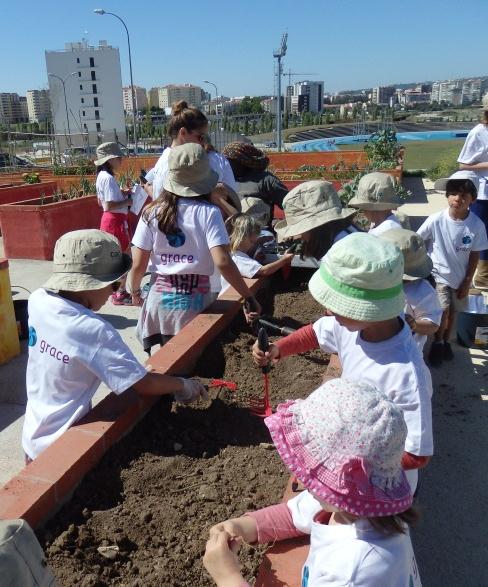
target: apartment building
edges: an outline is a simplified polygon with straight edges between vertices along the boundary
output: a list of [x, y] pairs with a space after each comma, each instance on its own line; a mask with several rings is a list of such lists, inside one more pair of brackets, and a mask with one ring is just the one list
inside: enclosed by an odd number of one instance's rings
[[323, 108], [323, 82], [313, 81], [301, 81], [287, 87], [285, 103], [285, 109], [293, 114], [304, 112], [321, 112]]
[[[147, 93], [145, 88], [138, 86], [134, 85], [134, 89], [136, 106], [136, 111], [146, 110], [148, 103]], [[123, 97], [123, 107], [125, 112], [128, 113], [128, 112], [132, 113], [132, 95], [130, 86], [122, 87]]]
[[43, 122], [50, 118], [51, 113], [50, 110], [49, 90], [28, 90], [26, 96], [29, 122]]
[[[117, 140], [125, 144], [126, 137], [119, 50], [107, 44], [107, 41], [99, 41], [99, 46], [90, 46], [85, 39], [80, 42], [66, 43], [63, 51], [45, 51], [52, 114], [60, 148], [67, 146], [65, 137], [68, 132], [72, 133], [71, 145], [85, 145], [88, 139], [88, 144], [93, 145], [103, 142]], [[64, 82], [68, 115], [66, 113], [62, 79]]]
[[27, 102], [26, 97], [20, 96], [16, 93], [0, 93], [0, 124], [12, 124], [16, 123], [27, 122], [28, 120]]
[[190, 84], [172, 84], [159, 88], [159, 108], [170, 108], [173, 103], [184, 99], [189, 105], [199, 108], [204, 97], [204, 92], [201, 87]]
[[372, 89], [372, 95], [371, 99], [373, 104], [382, 105], [390, 105], [391, 100], [395, 98], [396, 88], [393, 86], [379, 86]]
[[159, 89], [158, 87], [154, 87], [148, 90], [147, 91], [147, 103], [150, 108], [154, 107], [159, 108]]

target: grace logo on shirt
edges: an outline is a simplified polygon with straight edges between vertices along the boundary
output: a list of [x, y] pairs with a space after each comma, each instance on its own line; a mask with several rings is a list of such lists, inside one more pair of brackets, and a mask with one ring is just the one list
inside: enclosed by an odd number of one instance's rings
[[472, 242], [472, 238], [468, 235], [464, 235], [461, 240], [463, 246], [456, 246], [456, 252], [467, 252], [471, 250], [470, 246]]
[[186, 240], [186, 238], [184, 234], [181, 230], [182, 229], [177, 228], [176, 232], [172, 234], [166, 235], [166, 237], [170, 246], [176, 248], [183, 246]]

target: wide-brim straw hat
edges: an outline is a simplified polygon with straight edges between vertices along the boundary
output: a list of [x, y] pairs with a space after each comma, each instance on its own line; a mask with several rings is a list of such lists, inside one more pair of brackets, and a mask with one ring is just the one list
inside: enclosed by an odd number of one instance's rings
[[214, 189], [218, 182], [218, 173], [211, 169], [207, 153], [201, 145], [194, 143], [189, 143], [171, 148], [168, 159], [168, 170], [164, 177], [163, 184], [164, 189], [177, 195], [183, 197], [196, 197], [208, 194]]
[[283, 201], [283, 208], [286, 218], [277, 222], [274, 228], [280, 241], [302, 234], [310, 230], [334, 221], [351, 218], [356, 214], [356, 210], [349, 208], [343, 208], [339, 197], [331, 182], [320, 180], [314, 180], [300, 184], [291, 190], [285, 197]]
[[130, 256], [122, 252], [117, 238], [103, 231], [95, 229], [87, 229], [69, 232], [59, 238], [55, 246], [53, 262], [53, 273], [43, 286], [44, 288], [55, 291], [68, 291], [72, 292], [101, 289], [121, 279], [130, 269], [132, 265], [132, 260]]
[[403, 311], [405, 298], [402, 285], [404, 262], [399, 248], [371, 234], [358, 232], [350, 234], [334, 244], [325, 255], [318, 270], [314, 273], [309, 283], [309, 291], [316, 300], [334, 314], [360, 321], [384, 321], [400, 315]]
[[460, 170], [453, 173], [450, 177], [446, 178], [440, 178], [435, 181], [434, 186], [435, 191], [446, 191], [448, 181], [453, 180], [460, 180], [465, 179], [470, 180], [475, 186], [477, 193], [479, 189], [480, 178], [476, 172], [471, 170]]
[[111, 159], [124, 157], [124, 154], [117, 143], [113, 142], [107, 142], [99, 145], [96, 150], [97, 159], [93, 162], [97, 167], [102, 165]]
[[397, 209], [402, 203], [400, 199], [396, 194], [396, 187], [395, 178], [385, 173], [375, 172], [364, 175], [359, 181], [356, 194], [348, 203], [349, 206], [363, 210], [380, 211]]
[[427, 252], [424, 241], [421, 236], [412, 231], [401, 228], [389, 230], [379, 235], [379, 238], [386, 240], [399, 248], [403, 255], [404, 259], [404, 272], [403, 279], [410, 281], [426, 278], [432, 273], [433, 263]]
[[411, 489], [401, 465], [407, 430], [402, 410], [377, 389], [369, 384], [345, 379], [333, 379], [323, 384], [305, 399], [286, 402], [279, 405], [275, 414], [266, 418], [265, 422], [279, 455], [287, 467], [316, 498], [351, 514], [362, 517], [379, 517], [395, 515], [409, 509], [412, 503]]

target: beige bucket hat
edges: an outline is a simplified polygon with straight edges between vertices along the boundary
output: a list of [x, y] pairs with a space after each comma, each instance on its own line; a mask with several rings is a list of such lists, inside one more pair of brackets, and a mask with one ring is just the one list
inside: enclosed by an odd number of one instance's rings
[[195, 197], [204, 195], [209, 193], [214, 189], [218, 182], [218, 174], [210, 167], [208, 155], [201, 145], [194, 143], [189, 143], [171, 148], [168, 159], [168, 171], [165, 175], [163, 183], [163, 188], [168, 191], [182, 197]]
[[241, 204], [242, 212], [248, 214], [257, 220], [261, 225], [267, 225], [270, 219], [271, 210], [270, 206], [265, 203], [262, 199], [250, 196], [246, 196], [241, 199]]
[[403, 257], [399, 249], [392, 244], [371, 234], [356, 232], [349, 235], [335, 243], [326, 254], [319, 268], [313, 275], [309, 283], [309, 291], [318, 302], [337, 315], [360, 321], [383, 321], [396, 317], [403, 311], [405, 298], [403, 293], [402, 278], [404, 267]]
[[107, 162], [107, 161], [111, 159], [124, 157], [124, 154], [117, 143], [113, 142], [108, 142], [100, 144], [97, 148], [96, 151], [97, 158], [94, 163], [96, 166], [100, 166]]
[[376, 172], [364, 175], [359, 181], [356, 194], [348, 203], [349, 206], [364, 210], [390, 210], [398, 208], [402, 203], [396, 194], [395, 183], [395, 179], [386, 173]]
[[128, 272], [132, 264], [132, 260], [129, 255], [122, 253], [119, 242], [115, 237], [103, 231], [95, 229], [88, 229], [69, 232], [59, 238], [55, 246], [53, 262], [53, 274], [42, 287], [56, 291], [72, 291], [72, 292], [101, 289], [117, 281]]
[[399, 248], [403, 255], [404, 259], [404, 272], [403, 279], [411, 281], [428, 277], [432, 273], [433, 264], [431, 258], [428, 256], [424, 241], [421, 236], [412, 231], [401, 228], [389, 230], [379, 235], [379, 238], [383, 239], [393, 244]]
[[278, 237], [278, 241], [282, 241], [333, 221], [350, 218], [356, 214], [356, 210], [349, 208], [343, 208], [339, 196], [331, 183], [323, 180], [314, 180], [300, 184], [291, 190], [285, 197], [283, 201], [283, 207], [285, 214], [285, 219], [278, 222], [274, 228]]

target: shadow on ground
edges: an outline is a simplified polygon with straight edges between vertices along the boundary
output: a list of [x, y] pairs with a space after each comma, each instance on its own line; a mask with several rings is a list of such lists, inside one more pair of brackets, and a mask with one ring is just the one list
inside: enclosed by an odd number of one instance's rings
[[138, 321], [137, 318], [131, 319], [124, 316], [116, 315], [117, 314], [98, 313], [102, 318], [111, 324], [114, 328], [118, 330], [122, 330], [133, 327], [134, 329], [136, 326]]

